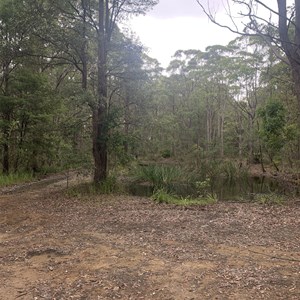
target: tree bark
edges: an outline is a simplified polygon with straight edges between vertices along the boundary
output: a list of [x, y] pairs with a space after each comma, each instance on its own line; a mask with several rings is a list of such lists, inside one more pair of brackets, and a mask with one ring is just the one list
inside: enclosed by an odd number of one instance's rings
[[3, 165], [2, 170], [3, 174], [8, 175], [9, 173], [9, 147], [8, 142], [4, 142], [3, 147], [3, 158], [2, 163]]
[[[290, 64], [294, 85], [294, 90], [296, 95], [298, 108], [297, 115], [297, 120], [298, 126], [300, 129], [300, 47], [300, 0], [295, 0], [295, 34], [293, 42], [289, 36], [288, 32], [289, 28], [288, 29], [287, 11], [286, 0], [277, 0], [278, 5], [279, 19], [278, 24], [281, 43], [282, 46]], [[298, 159], [300, 159], [300, 154], [298, 150]], [[300, 144], [300, 140], [298, 140], [298, 144]]]
[[[3, 116], [2, 116], [5, 123], [4, 122], [3, 133], [4, 141], [2, 145], [3, 147], [2, 168], [2, 170], [3, 174], [8, 175], [10, 171], [10, 167], [9, 146], [9, 140], [10, 132], [9, 128], [11, 119], [11, 112], [9, 108], [6, 108], [8, 109], [4, 111]], [[3, 86], [4, 96], [8, 96], [9, 73], [9, 66], [10, 62], [4, 65], [3, 80]]]
[[[93, 153], [95, 165], [94, 174], [94, 182], [99, 183], [106, 179], [108, 168], [108, 150], [109, 128], [108, 94], [107, 56], [113, 32], [119, 15], [125, 13], [139, 13], [146, 9], [148, 5], [150, 7], [156, 3], [156, 1], [140, 1], [98, 0], [98, 26], [97, 30], [98, 38], [98, 60], [97, 64], [98, 78], [98, 84], [97, 91], [98, 101], [93, 110], [93, 130], [92, 134], [93, 140]], [[125, 9], [131, 5], [131, 9], [127, 10]]]
[[83, 11], [83, 28], [82, 35], [83, 41], [81, 50], [82, 70], [82, 88], [85, 92], [87, 89], [88, 69], [87, 49], [88, 44], [87, 39], [87, 4], [86, 0], [82, 0], [81, 3]]
[[97, 67], [98, 71], [98, 101], [93, 113], [93, 154], [95, 167], [94, 172], [94, 182], [99, 183], [105, 180], [107, 176], [107, 165], [108, 151], [107, 142], [108, 138], [107, 111], [107, 50], [106, 46], [107, 42], [107, 21], [108, 5], [107, 1], [99, 0], [98, 39], [98, 63]]
[[125, 153], [128, 154], [129, 150], [128, 139], [129, 135], [129, 131], [130, 113], [130, 89], [129, 85], [125, 82], [125, 88], [124, 107], [124, 131], [125, 139], [123, 144]]
[[10, 112], [8, 111], [3, 114], [3, 119], [5, 123], [4, 126], [3, 130], [3, 134], [4, 140], [2, 145], [3, 147], [2, 170], [3, 174], [8, 175], [10, 171], [10, 165], [9, 144], [10, 132], [9, 128], [11, 119]]

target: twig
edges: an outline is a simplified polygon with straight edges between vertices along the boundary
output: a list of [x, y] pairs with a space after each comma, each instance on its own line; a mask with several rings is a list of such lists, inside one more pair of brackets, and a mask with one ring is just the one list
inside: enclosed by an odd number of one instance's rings
[[274, 259], [283, 260], [289, 261], [300, 262], [300, 260], [291, 258], [287, 258], [276, 256], [263, 253], [251, 250], [248, 250], [248, 251], [253, 253], [262, 255], [270, 257]]
[[19, 298], [28, 294], [28, 292], [24, 291], [25, 292], [20, 292], [19, 290], [19, 295], [16, 296], [16, 298]]

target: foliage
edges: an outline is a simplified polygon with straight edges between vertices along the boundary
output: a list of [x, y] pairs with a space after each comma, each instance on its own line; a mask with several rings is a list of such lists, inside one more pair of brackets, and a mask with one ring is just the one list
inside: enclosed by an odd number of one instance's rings
[[[96, 23], [100, 7], [98, 1], [47, 1], [26, 1], [6, 0], [0, 2], [0, 147], [2, 174], [18, 172], [36, 173], [73, 168], [87, 168], [98, 172], [96, 177], [104, 179], [110, 170], [125, 166], [135, 160], [150, 161], [149, 165], [136, 168], [135, 174], [138, 179], [149, 182], [158, 188], [166, 188], [177, 183], [190, 183], [202, 197], [208, 195], [217, 178], [222, 177], [230, 182], [247, 175], [246, 163], [260, 162], [262, 166], [268, 160], [278, 169], [286, 166], [297, 169], [300, 160], [299, 111], [296, 87], [292, 83], [291, 66], [280, 61], [266, 41], [258, 37], [240, 36], [226, 46], [212, 45], [203, 50], [178, 50], [164, 74], [157, 60], [146, 55], [145, 50], [137, 38], [120, 29], [117, 22], [126, 20], [129, 14], [142, 14], [158, 2], [156, 1], [112, 1], [100, 1], [104, 5], [111, 5], [107, 11], [101, 11], [107, 22]], [[103, 190], [109, 192], [114, 184], [103, 181]], [[276, 29], [267, 27], [260, 28], [280, 37]], [[102, 37], [100, 29], [102, 25], [107, 26]], [[174, 160], [174, 165], [161, 165], [161, 161], [170, 163]]]
[[165, 190], [166, 189], [157, 189], [154, 193], [151, 198], [155, 201], [159, 203], [163, 203], [177, 205], [181, 206], [200, 205], [198, 206], [208, 205], [216, 203], [217, 199], [216, 195], [212, 194], [208, 195], [205, 197], [198, 198], [180, 197], [173, 195]]
[[247, 169], [239, 163], [231, 160], [201, 160], [197, 167], [193, 166], [188, 168], [192, 169], [185, 172], [189, 174], [189, 182], [195, 183], [197, 188], [208, 188], [213, 182], [215, 180], [220, 177], [225, 178], [228, 182], [233, 182], [238, 179], [248, 177], [249, 175]]
[[171, 151], [168, 149], [166, 149], [162, 151], [161, 156], [164, 158], [170, 158], [171, 156]]
[[117, 182], [115, 177], [110, 176], [106, 178], [106, 180], [98, 184], [92, 183], [85, 183], [72, 187], [67, 190], [67, 194], [72, 197], [80, 198], [84, 198], [101, 194], [112, 194], [120, 192], [120, 188]]
[[269, 149], [277, 154], [281, 150], [284, 145], [285, 141], [285, 123], [286, 125], [285, 116], [285, 111], [284, 107], [282, 103], [275, 101], [271, 102], [268, 102], [265, 107], [260, 110], [259, 114], [262, 119], [262, 126], [261, 135], [268, 148]]
[[96, 189], [98, 193], [103, 194], [109, 194], [114, 193], [118, 191], [118, 187], [117, 184], [116, 179], [117, 178], [109, 176], [102, 182], [96, 185]]
[[8, 175], [1, 175], [0, 178], [0, 187], [12, 185], [27, 182], [32, 181], [34, 177], [33, 177], [32, 173], [11, 173]]
[[136, 170], [135, 176], [137, 180], [141, 180], [149, 182], [158, 188], [166, 187], [168, 185], [172, 183], [177, 182], [177, 183], [183, 179], [183, 175], [184, 175], [182, 171], [179, 167], [166, 165], [148, 165], [146, 166], [139, 166]]
[[210, 195], [211, 187], [211, 179], [209, 178], [207, 178], [203, 181], [197, 181], [194, 183], [198, 196], [205, 197], [209, 195]]
[[283, 205], [286, 200], [284, 196], [274, 193], [270, 193], [268, 194], [258, 194], [254, 195], [254, 201], [258, 202], [259, 204], [268, 205]]
[[277, 101], [271, 101], [266, 104], [266, 106], [259, 111], [259, 115], [262, 119], [262, 128], [260, 132], [260, 135], [271, 161], [274, 165], [277, 170], [278, 170], [277, 164], [276, 164], [274, 159], [275, 155], [279, 155], [287, 140], [285, 132], [286, 132], [285, 127], [286, 126], [285, 111], [283, 104]]

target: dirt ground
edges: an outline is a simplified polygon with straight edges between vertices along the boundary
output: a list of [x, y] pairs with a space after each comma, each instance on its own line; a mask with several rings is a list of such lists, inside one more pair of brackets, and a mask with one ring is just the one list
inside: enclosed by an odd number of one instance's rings
[[267, 206], [245, 203], [219, 203], [205, 207], [194, 207], [186, 208], [154, 203], [149, 199], [129, 196], [98, 196], [92, 199], [72, 198], [65, 194], [66, 184], [62, 177], [57, 179], [18, 188], [2, 190], [0, 197], [0, 299], [6, 300], [15, 299], [153, 299], [161, 300], [212, 299], [300, 299], [300, 204], [297, 200], [285, 206]]

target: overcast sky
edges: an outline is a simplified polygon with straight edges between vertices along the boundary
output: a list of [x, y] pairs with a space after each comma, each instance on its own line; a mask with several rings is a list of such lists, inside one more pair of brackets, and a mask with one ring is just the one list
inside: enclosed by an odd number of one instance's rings
[[[134, 17], [131, 21], [131, 28], [136, 34], [140, 40], [149, 50], [148, 54], [152, 57], [158, 59], [163, 67], [167, 67], [172, 57], [177, 50], [196, 49], [204, 51], [207, 46], [219, 44], [225, 45], [236, 37], [225, 29], [219, 27], [211, 23], [198, 4], [196, 0], [160, 0], [159, 4], [150, 12], [145, 16]], [[221, 0], [210, 0], [211, 9], [217, 12], [221, 19], [223, 14], [225, 18], [224, 6]], [[201, 1], [206, 3], [206, 0]]]

